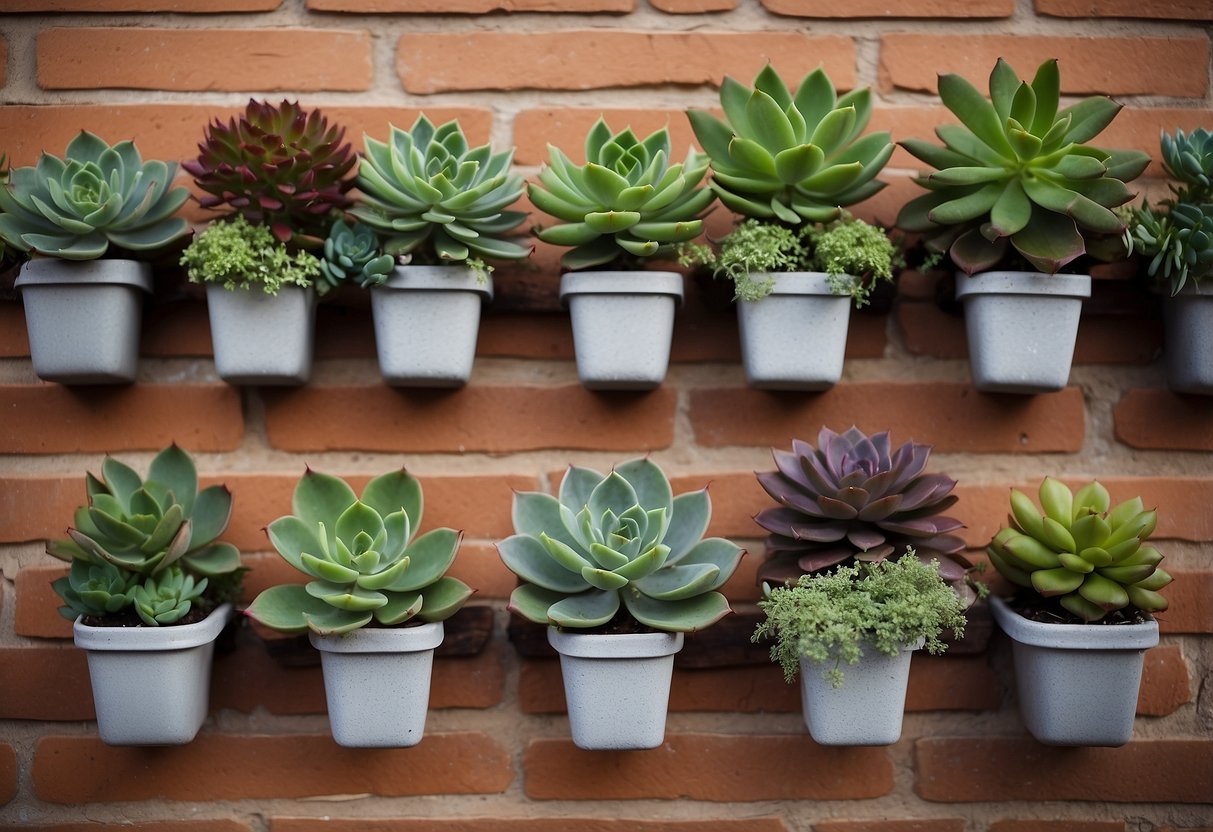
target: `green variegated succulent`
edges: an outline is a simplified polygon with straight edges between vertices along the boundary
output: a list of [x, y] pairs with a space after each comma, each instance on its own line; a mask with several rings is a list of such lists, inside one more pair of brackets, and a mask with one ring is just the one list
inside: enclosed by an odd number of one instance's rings
[[356, 282], [362, 289], [383, 283], [392, 273], [396, 264], [395, 257], [382, 253], [377, 236], [370, 227], [358, 222], [348, 225], [341, 219], [334, 223], [324, 244], [324, 255], [320, 263], [320, 276], [317, 280], [317, 287], [326, 292], [346, 282]]
[[1110, 493], [1099, 482], [1091, 482], [1075, 493], [1058, 480], [1046, 476], [1038, 491], [1043, 514], [1028, 496], [1017, 490], [1011, 492], [1012, 526], [1001, 529], [986, 549], [992, 563], [1005, 578], [1048, 599], [1056, 598], [1063, 608], [1086, 622], [1098, 621], [1110, 612], [1123, 609], [1153, 612], [1166, 610], [1168, 601], [1156, 592], [1171, 582], [1171, 576], [1158, 566], [1164, 557], [1153, 547], [1143, 544], [1155, 529], [1157, 519], [1155, 510], [1146, 510], [1139, 496], [1111, 508]]
[[401, 625], [415, 618], [427, 622], [443, 621], [458, 611], [473, 592], [463, 581], [444, 575], [454, 560], [462, 534], [443, 527], [412, 539], [422, 519], [423, 498], [419, 482], [401, 469], [370, 480], [360, 499], [343, 479], [308, 470], [297, 484], [292, 501], [293, 514], [276, 519], [267, 529], [271, 541], [284, 560], [313, 580], [304, 585], [278, 585], [261, 592], [245, 613], [273, 630], [296, 633], [310, 630], [319, 634], [341, 634], [375, 623], [381, 626]]
[[536, 232], [542, 241], [571, 248], [560, 261], [568, 269], [583, 269], [610, 264], [633, 266], [641, 259], [671, 256], [675, 245], [700, 235], [704, 223], [699, 218], [715, 198], [710, 190], [697, 187], [707, 173], [707, 159], [691, 150], [683, 163], [671, 164], [671, 144], [668, 130], [662, 128], [641, 141], [629, 128], [615, 134], [601, 117], [590, 131], [585, 142], [586, 165], [575, 165], [559, 148], [549, 145], [550, 162], [527, 188], [532, 204], [561, 221]]
[[907, 231], [924, 233], [928, 249], [947, 253], [958, 267], [969, 274], [994, 268], [1013, 250], [1041, 271], [1051, 274], [1088, 251], [1088, 238], [1123, 233], [1126, 225], [1112, 209], [1129, 201], [1133, 195], [1124, 184], [1144, 172], [1150, 158], [1140, 151], [1107, 151], [1088, 145], [1113, 119], [1122, 107], [1103, 96], [1093, 96], [1059, 109], [1060, 81], [1056, 59], [1041, 63], [1031, 84], [1021, 80], [1008, 63], [1000, 59], [989, 77], [989, 100], [958, 74], [944, 74], [939, 79], [939, 97], [962, 125], [942, 125], [935, 130], [945, 147], [914, 139], [900, 142], [910, 153], [938, 170], [916, 180], [931, 192], [904, 205], [896, 224]]
[[719, 589], [735, 571], [744, 550], [722, 538], [701, 539], [710, 519], [711, 507], [706, 488], [674, 497], [668, 479], [656, 464], [645, 458], [622, 463], [605, 476], [591, 469], [570, 467], [561, 484], [558, 498], [539, 492], [516, 493], [512, 510], [516, 534], [500, 542], [497, 549], [506, 565], [524, 581], [511, 595], [509, 608], [530, 621], [568, 628], [589, 628], [603, 625], [622, 615], [650, 628], [673, 633], [703, 629], [732, 611]]

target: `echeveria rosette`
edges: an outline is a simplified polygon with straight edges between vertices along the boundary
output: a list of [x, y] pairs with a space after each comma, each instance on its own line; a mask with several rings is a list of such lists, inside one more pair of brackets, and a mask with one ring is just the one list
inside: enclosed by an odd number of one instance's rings
[[171, 187], [178, 165], [155, 160], [144, 162], [132, 140], [110, 146], [98, 136], [83, 130], [68, 146], [63, 159], [44, 152], [35, 166], [15, 168], [0, 187], [0, 238], [15, 249], [68, 260], [90, 260], [105, 256], [111, 245], [128, 252], [156, 252], [191, 233], [185, 219], [174, 216], [188, 197], [188, 189]]
[[147, 578], [143, 584], [134, 586], [132, 592], [134, 610], [149, 627], [177, 623], [190, 612], [194, 601], [200, 597], [207, 588], [208, 579], [197, 580], [175, 564], [158, 574]]
[[79, 616], [97, 616], [116, 615], [133, 603], [133, 592], [139, 577], [136, 573], [122, 570], [107, 561], [96, 562], [77, 558], [72, 560], [69, 574], [52, 582], [52, 588], [66, 604], [58, 610], [63, 617], [73, 620]]
[[671, 164], [671, 140], [667, 129], [660, 129], [641, 141], [629, 128], [614, 134], [601, 117], [586, 136], [586, 165], [575, 165], [559, 148], [549, 145], [550, 162], [527, 188], [533, 205], [561, 221], [535, 232], [544, 242], [570, 247], [560, 260], [565, 267], [574, 270], [672, 255], [675, 244], [691, 240], [703, 231], [700, 216], [715, 199], [711, 190], [697, 187], [707, 172], [708, 158], [690, 151], [683, 163]]
[[346, 282], [356, 282], [362, 289], [383, 283], [392, 273], [397, 262], [393, 256], [382, 253], [377, 236], [370, 227], [358, 222], [348, 225], [341, 219], [334, 223], [324, 244], [323, 257], [319, 262], [320, 276], [315, 283], [322, 294]]
[[903, 230], [925, 234], [928, 248], [948, 254], [957, 267], [970, 274], [996, 267], [1013, 249], [1040, 271], [1052, 274], [1087, 251], [1086, 237], [1123, 234], [1125, 225], [1113, 210], [1133, 198], [1125, 183], [1143, 173], [1150, 157], [1139, 151], [1106, 151], [1088, 145], [1113, 119], [1122, 106], [1103, 96], [1092, 96], [1059, 110], [1060, 82], [1056, 59], [1042, 63], [1031, 83], [1021, 81], [1011, 66], [1000, 58], [991, 74], [988, 99], [960, 75], [946, 74], [939, 77], [939, 94], [944, 104], [962, 123], [935, 128], [945, 147], [918, 140], [904, 140], [900, 145], [938, 171], [916, 180], [931, 192], [904, 205], [895, 224]]
[[458, 611], [473, 592], [462, 582], [445, 574], [455, 557], [462, 534], [444, 527], [412, 539], [422, 517], [423, 499], [419, 482], [401, 469], [370, 480], [360, 499], [344, 480], [308, 469], [295, 488], [292, 505], [293, 514], [276, 519], [267, 529], [272, 544], [286, 561], [313, 580], [304, 585], [279, 585], [263, 591], [245, 611], [250, 617], [273, 629], [290, 633], [310, 631], [320, 634], [342, 634], [368, 625], [397, 626], [416, 618], [426, 622], [441, 622]]
[[913, 548], [923, 562], [938, 559], [943, 580], [960, 585], [972, 566], [959, 554], [965, 541], [950, 533], [964, 526], [959, 520], [941, 514], [958, 500], [952, 492], [957, 482], [946, 475], [925, 473], [931, 447], [910, 441], [894, 449], [888, 431], [867, 436], [855, 426], [840, 434], [823, 426], [816, 447], [794, 438], [791, 451], [772, 449], [777, 471], [756, 474], [759, 484], [781, 505], [761, 511], [754, 520], [770, 533], [765, 543], [770, 557], [759, 569], [758, 580], [776, 585], [850, 561], [877, 562]]
[[497, 544], [504, 563], [524, 581], [511, 595], [509, 608], [532, 622], [581, 629], [604, 625], [624, 612], [641, 625], [665, 632], [690, 632], [709, 626], [732, 611], [719, 589], [734, 572], [745, 550], [722, 538], [701, 539], [710, 519], [711, 507], [706, 488], [674, 497], [668, 480], [659, 467], [646, 458], [622, 463], [605, 476], [591, 469], [571, 466], [562, 481], [558, 498], [539, 492], [515, 493], [512, 519], [517, 533]]
[[1159, 138], [1164, 167], [1172, 178], [1182, 183], [1178, 201], [1204, 202], [1213, 199], [1213, 133], [1201, 127], [1188, 133], [1177, 129], [1173, 136], [1163, 132]]
[[719, 96], [726, 120], [722, 120], [702, 110], [687, 111], [695, 136], [711, 159], [712, 179], [710, 186], [725, 206], [745, 216], [798, 226], [837, 219], [841, 208], [859, 203], [885, 187], [875, 179], [894, 151], [888, 131], [862, 136], [873, 111], [870, 89], [862, 88], [838, 97], [833, 83], [820, 67], [803, 78], [793, 94], [769, 63], [756, 77], [752, 89], [726, 75]]
[[1156, 612], [1167, 609], [1167, 601], [1157, 592], [1173, 580], [1159, 565], [1163, 558], [1156, 548], [1143, 544], [1156, 528], [1157, 513], [1146, 509], [1139, 496], [1112, 507], [1109, 492], [1096, 480], [1073, 492], [1059, 480], [1046, 476], [1039, 489], [1040, 510], [1027, 495], [1013, 488], [1011, 493], [1012, 525], [999, 531], [986, 550], [994, 567], [1008, 580], [1047, 599], [1056, 599], [1063, 608], [1086, 622], [1098, 621], [1110, 612], [1123, 609]]

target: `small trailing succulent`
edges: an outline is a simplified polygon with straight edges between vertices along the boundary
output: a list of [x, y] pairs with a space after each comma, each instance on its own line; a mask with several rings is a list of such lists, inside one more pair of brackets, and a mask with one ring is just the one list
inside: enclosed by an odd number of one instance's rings
[[249, 617], [273, 629], [288, 633], [313, 632], [323, 635], [346, 633], [368, 625], [400, 626], [414, 619], [432, 623], [445, 620], [460, 609], [473, 592], [466, 584], [445, 574], [455, 558], [462, 534], [444, 527], [412, 539], [422, 519], [423, 499], [420, 483], [403, 469], [372, 478], [359, 498], [343, 479], [308, 469], [297, 485], [292, 499], [293, 514], [276, 519], [266, 528], [271, 542], [284, 560], [311, 579], [306, 585], [291, 584], [275, 586], [261, 592], [245, 612]]
[[925, 564], [912, 549], [898, 559], [842, 566], [827, 574], [802, 575], [796, 584], [773, 588], [764, 585], [764, 598], [758, 604], [767, 617], [756, 628], [752, 641], [772, 639], [771, 658], [780, 665], [789, 684], [796, 678], [802, 656], [823, 667], [822, 675], [836, 688], [841, 687], [845, 678], [841, 665], [858, 663], [866, 645], [890, 657], [923, 639], [929, 653], [940, 654], [947, 648], [938, 636], [945, 630], [951, 630], [955, 639], [963, 637], [965, 622], [963, 602], [941, 577], [937, 560]]
[[196, 237], [181, 255], [180, 264], [186, 267], [189, 279], [198, 284], [216, 283], [228, 290], [252, 291], [255, 287], [270, 295], [275, 295], [285, 286], [306, 287], [316, 285], [318, 291], [327, 290], [329, 284], [319, 280], [323, 272], [322, 263], [315, 255], [303, 250], [291, 251], [287, 245], [276, 239], [267, 226], [253, 225], [243, 216], [238, 214], [226, 219], [213, 222]]
[[334, 223], [324, 244], [323, 257], [319, 264], [320, 276], [316, 283], [322, 294], [345, 283], [354, 282], [362, 288], [369, 288], [383, 283], [390, 277], [396, 265], [396, 257], [383, 253], [376, 234], [370, 227], [358, 222], [348, 225], [341, 219]]
[[69, 575], [54, 582], [53, 587], [66, 604], [59, 612], [70, 620], [80, 616], [116, 616], [131, 608], [150, 626], [179, 622], [200, 598], [218, 604], [237, 597], [242, 569], [238, 549], [217, 539], [229, 523], [232, 499], [227, 488], [217, 485], [198, 491], [197, 473], [189, 454], [173, 444], [153, 458], [146, 481], [122, 462], [107, 456], [102, 467], [102, 479], [86, 474], [88, 505], [77, 509], [68, 539], [49, 542], [47, 553], [71, 563]]
[[1030, 83], [1021, 80], [1008, 63], [1000, 58], [990, 76], [988, 99], [959, 74], [940, 75], [939, 97], [962, 124], [935, 128], [944, 148], [915, 138], [900, 143], [908, 152], [937, 170], [916, 181], [930, 192], [909, 202], [902, 209], [895, 224], [901, 229], [926, 235], [926, 248], [937, 253], [946, 252], [956, 266], [971, 275], [997, 266], [1014, 251], [1040, 271], [1052, 274], [1090, 250], [1094, 240], [1122, 235], [1126, 225], [1114, 210], [1133, 197], [1125, 183], [1143, 173], [1150, 158], [1140, 151], [1104, 151], [1088, 144], [1112, 121], [1122, 106], [1099, 95], [1059, 109], [1060, 78], [1056, 59], [1043, 62]]
[[1011, 490], [1011, 525], [1000, 530], [986, 549], [992, 563], [1006, 579], [1040, 597], [1051, 607], [1053, 601], [1084, 622], [1097, 622], [1116, 610], [1154, 612], [1166, 610], [1168, 603], [1157, 591], [1173, 580], [1159, 565], [1164, 556], [1145, 542], [1155, 529], [1157, 518], [1155, 510], [1146, 510], [1140, 496], [1112, 507], [1108, 490], [1095, 480], [1074, 493], [1062, 482], [1046, 476], [1039, 489], [1040, 510], [1024, 492]]
[[660, 467], [646, 458], [621, 463], [606, 475], [591, 469], [571, 466], [562, 480], [558, 497], [538, 492], [516, 492], [512, 509], [516, 534], [497, 544], [504, 563], [524, 581], [511, 595], [509, 609], [533, 622], [575, 629], [599, 627], [620, 619], [664, 632], [689, 632], [711, 625], [731, 611], [725, 598], [718, 590], [736, 570], [744, 550], [722, 538], [702, 539], [712, 511], [706, 488], [674, 497], [670, 484]]
[[111, 253], [111, 246], [123, 253], [149, 254], [163, 249], [191, 233], [187, 222], [174, 215], [188, 197], [187, 189], [171, 187], [177, 164], [153, 160], [143, 161], [133, 141], [122, 141], [112, 147], [93, 133], [82, 131], [68, 145], [63, 159], [44, 152], [35, 166], [15, 168], [0, 181], [0, 237], [5, 245], [19, 252], [40, 254], [67, 260], [92, 260]]
[[641, 140], [628, 128], [615, 134], [601, 117], [587, 135], [585, 146], [586, 165], [575, 165], [559, 148], [549, 145], [550, 163], [539, 173], [538, 182], [527, 185], [532, 204], [561, 221], [536, 231], [540, 240], [569, 248], [560, 262], [571, 271], [612, 264], [624, 268], [638, 268], [644, 260], [673, 256], [677, 244], [691, 240], [703, 231], [701, 215], [715, 199], [712, 190], [697, 187], [706, 174], [708, 160], [691, 150], [683, 163], [671, 163], [671, 143], [668, 130], [663, 128]]

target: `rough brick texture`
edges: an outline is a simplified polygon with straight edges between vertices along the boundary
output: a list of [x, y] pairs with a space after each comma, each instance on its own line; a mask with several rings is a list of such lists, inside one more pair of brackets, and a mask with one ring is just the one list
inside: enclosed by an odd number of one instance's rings
[[1141, 389], [1127, 391], [1116, 407], [1114, 413], [1116, 439], [1134, 448], [1203, 451], [1213, 450], [1213, 399], [1172, 394], [1166, 390]]
[[1116, 821], [1077, 821], [1073, 820], [1059, 821], [1037, 820], [1002, 820], [996, 821], [990, 825], [989, 832], [1125, 832], [1126, 826], [1124, 822]]
[[839, 820], [823, 821], [812, 825], [813, 832], [965, 832], [965, 820], [958, 818], [932, 818], [927, 820], [907, 820], [857, 821]]
[[561, 12], [584, 13], [625, 13], [634, 10], [637, 0], [308, 0], [307, 5], [310, 10], [358, 13], [445, 13], [482, 14], [492, 12]]
[[17, 761], [14, 749], [9, 744], [0, 744], [0, 805], [7, 803], [17, 794]]
[[721, 820], [709, 819], [692, 821], [628, 819], [607, 819], [562, 816], [555, 818], [485, 818], [451, 819], [439, 818], [345, 821], [332, 819], [276, 818], [272, 820], [270, 832], [375, 832], [482, 832], [562, 832], [573, 829], [583, 832], [786, 832], [787, 828], [780, 819], [773, 817], [748, 817], [743, 820]]
[[[144, 823], [122, 823], [121, 828], [130, 832], [195, 832], [251, 832], [252, 826], [233, 820], [206, 820], [202, 821], [160, 821]], [[95, 823], [66, 823], [64, 824], [21, 826], [22, 832], [95, 832], [99, 825]]]
[[990, 18], [1009, 17], [1014, 11], [1014, 0], [975, 0], [961, 4], [940, 0], [906, 0], [902, 2], [890, 2], [886, 0], [861, 0], [845, 4], [831, 3], [824, 0], [762, 0], [763, 6], [771, 12], [784, 15], [815, 18], [902, 18]]
[[1213, 8], [1203, 0], [1035, 0], [1035, 10], [1041, 14], [1072, 18], [1092, 17], [1173, 19], [1180, 20], [1213, 20]]
[[114, 12], [161, 12], [184, 13], [253, 12], [266, 12], [275, 10], [282, 4], [282, 0], [7, 0], [0, 8], [0, 13], [35, 12], [51, 13], [66, 12], [86, 12], [91, 13]]

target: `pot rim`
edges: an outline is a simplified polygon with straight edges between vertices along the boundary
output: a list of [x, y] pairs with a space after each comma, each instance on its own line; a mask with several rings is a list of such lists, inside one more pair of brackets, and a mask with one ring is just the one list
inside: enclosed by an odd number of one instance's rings
[[559, 293], [562, 304], [568, 305], [570, 295], [653, 295], [674, 297], [677, 306], [682, 305], [684, 294], [682, 275], [677, 272], [648, 270], [630, 271], [611, 270], [597, 271], [591, 271], [567, 272], [562, 275]]
[[1158, 622], [1152, 618], [1140, 624], [1101, 625], [1095, 624], [1066, 624], [1032, 621], [1015, 612], [1002, 598], [991, 596], [990, 601], [993, 614], [1001, 629], [1014, 640], [1026, 645], [1059, 649], [1082, 650], [1143, 650], [1156, 646], [1159, 642]]
[[956, 299], [977, 295], [1041, 295], [1082, 299], [1089, 298], [1091, 294], [1091, 279], [1089, 275], [1064, 274], [1050, 275], [1038, 272], [1006, 270], [990, 270], [970, 276], [962, 272], [956, 272]]
[[442, 622], [428, 622], [418, 626], [362, 628], [343, 634], [323, 635], [309, 631], [309, 641], [316, 649], [331, 653], [409, 653], [436, 649], [444, 639], [444, 627]]
[[675, 654], [682, 648], [685, 634], [664, 632], [646, 633], [614, 634], [582, 633], [571, 630], [565, 630], [549, 625], [547, 632], [549, 644], [563, 656], [612, 659], [627, 658], [656, 658]]
[[73, 625], [74, 641], [77, 647], [87, 650], [121, 652], [136, 652], [178, 650], [194, 648], [215, 640], [231, 617], [232, 603], [224, 603], [217, 607], [203, 620], [192, 624], [180, 625], [125, 627], [100, 627], [83, 624], [83, 616], [78, 616]]
[[480, 295], [483, 301], [487, 302], [493, 300], [493, 282], [491, 276], [482, 282], [471, 268], [465, 265], [451, 264], [447, 265], [397, 265], [392, 273], [384, 283], [371, 287], [370, 292], [417, 291], [448, 291], [471, 292]]
[[13, 286], [18, 289], [48, 286], [130, 286], [151, 294], [153, 288], [153, 270], [147, 262], [118, 258], [75, 261], [49, 257], [37, 257], [21, 265]]
[[852, 298], [846, 294], [838, 294], [832, 291], [829, 282], [830, 275], [826, 272], [804, 271], [793, 271], [789, 272], [751, 272], [751, 277], [761, 280], [769, 278], [774, 280], [770, 294], [756, 301], [738, 300], [742, 304], [751, 304], [760, 303], [768, 297], [779, 295], [786, 296], [822, 296], [823, 300], [835, 299], [849, 303]]

